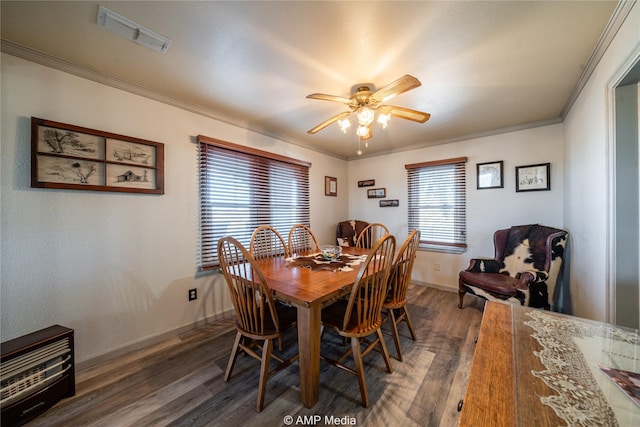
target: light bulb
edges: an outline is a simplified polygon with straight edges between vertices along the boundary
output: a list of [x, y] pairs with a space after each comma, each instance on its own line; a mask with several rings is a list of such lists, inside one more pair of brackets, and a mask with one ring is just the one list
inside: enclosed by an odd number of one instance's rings
[[345, 134], [347, 129], [351, 124], [348, 118], [346, 118], [338, 120], [338, 124], [343, 132]]
[[357, 116], [359, 121], [359, 125], [362, 126], [367, 126], [373, 122], [374, 118], [374, 114], [373, 110], [372, 110], [367, 107], [361, 107], [358, 111]]
[[357, 129], [356, 132], [356, 133], [359, 137], [364, 138], [368, 135], [368, 129], [367, 125], [364, 125], [360, 124]]
[[389, 115], [391, 114], [379, 114], [378, 117], [377, 121], [381, 124], [383, 129], [386, 129], [388, 125], [388, 122], [391, 116]]

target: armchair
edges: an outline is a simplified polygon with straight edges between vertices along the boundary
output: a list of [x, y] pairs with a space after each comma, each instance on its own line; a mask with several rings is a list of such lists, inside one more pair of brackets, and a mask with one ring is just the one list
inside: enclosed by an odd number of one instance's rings
[[358, 237], [362, 232], [369, 224], [368, 222], [359, 220], [348, 220], [339, 222], [336, 228], [336, 241], [338, 245], [345, 247], [356, 246], [356, 242]]
[[563, 260], [568, 233], [563, 230], [535, 224], [512, 227], [508, 229], [499, 230], [494, 233], [494, 244], [495, 254], [494, 259], [472, 259], [468, 268], [459, 273], [459, 308], [463, 308], [463, 297], [467, 292], [485, 299], [505, 301], [531, 307], [549, 309], [558, 276]]

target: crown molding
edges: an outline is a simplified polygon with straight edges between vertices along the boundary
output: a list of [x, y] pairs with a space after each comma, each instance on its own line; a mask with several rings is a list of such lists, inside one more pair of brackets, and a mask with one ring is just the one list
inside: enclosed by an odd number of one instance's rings
[[251, 127], [249, 123], [223, 114], [214, 110], [197, 104], [184, 101], [168, 95], [151, 90], [124, 80], [118, 79], [104, 73], [74, 64], [10, 41], [5, 39], [0, 39], [0, 51], [7, 54], [57, 70], [64, 72], [98, 83], [118, 89], [209, 118], [256, 133], [333, 157], [344, 160], [348, 158], [295, 141], [260, 128]]
[[593, 50], [577, 82], [567, 100], [561, 112], [560, 117], [564, 120], [590, 78], [599, 62], [603, 56], [632, 9], [636, 5], [637, 0], [621, 0], [618, 3], [606, 27]]

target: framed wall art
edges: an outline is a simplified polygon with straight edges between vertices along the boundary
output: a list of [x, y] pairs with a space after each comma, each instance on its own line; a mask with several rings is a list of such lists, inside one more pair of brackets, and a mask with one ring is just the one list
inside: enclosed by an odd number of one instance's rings
[[155, 194], [164, 194], [164, 144], [160, 143], [67, 124], [31, 117], [31, 188], [47, 188]]
[[386, 197], [386, 189], [384, 188], [374, 188], [376, 189], [371, 189], [367, 190], [367, 197], [370, 198], [382, 198]]
[[477, 189], [503, 188], [503, 161], [494, 161], [496, 162], [478, 163], [477, 166]]
[[388, 200], [380, 200], [379, 202], [379, 206], [382, 207], [398, 207], [399, 205], [399, 200], [395, 199], [390, 199]]
[[516, 192], [531, 191], [539, 191], [550, 190], [550, 163], [546, 163], [542, 164], [536, 164], [516, 167]]
[[325, 176], [325, 195], [328, 196], [337, 196], [337, 178], [333, 177]]
[[364, 180], [358, 181], [358, 187], [365, 187], [374, 186], [375, 184], [375, 180], [373, 179], [367, 179], [369, 180]]

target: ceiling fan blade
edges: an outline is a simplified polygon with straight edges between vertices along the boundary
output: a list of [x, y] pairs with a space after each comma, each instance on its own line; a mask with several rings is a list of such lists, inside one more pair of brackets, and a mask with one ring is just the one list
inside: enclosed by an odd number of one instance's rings
[[422, 123], [426, 122], [430, 118], [430, 114], [415, 110], [397, 106], [383, 105], [378, 108], [378, 111], [382, 114], [389, 114], [396, 117]]
[[384, 102], [397, 95], [420, 86], [421, 84], [418, 79], [410, 75], [406, 75], [373, 93], [369, 99], [374, 102]]
[[307, 132], [307, 133], [312, 134], [314, 134], [328, 126], [333, 123], [351, 114], [351, 113], [352, 112], [348, 111], [347, 112], [343, 112], [328, 119]]
[[348, 105], [352, 103], [352, 99], [333, 95], [322, 94], [320, 93], [315, 93], [307, 96], [306, 98], [313, 99], [323, 100], [343, 103]]

